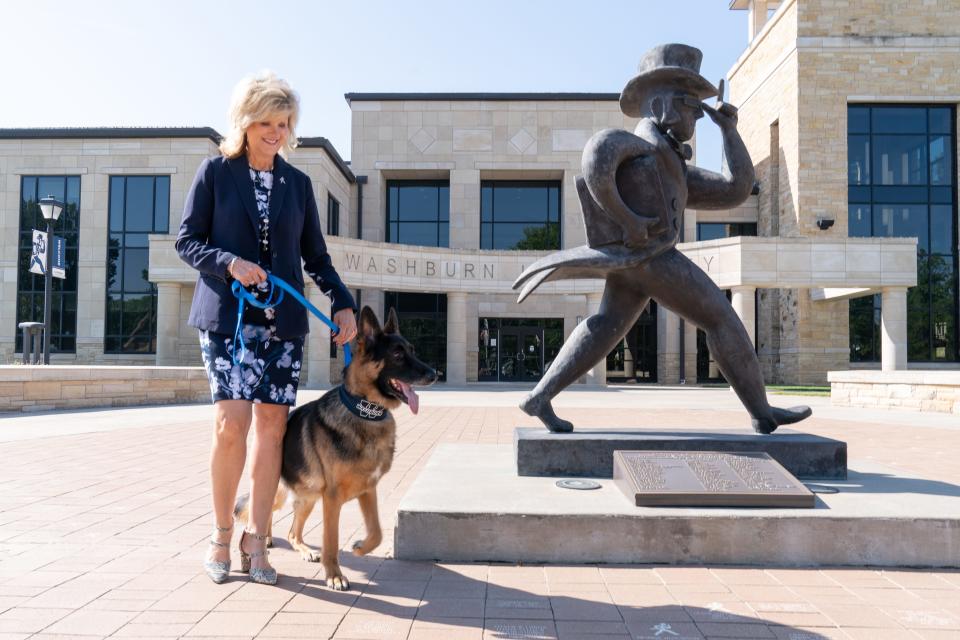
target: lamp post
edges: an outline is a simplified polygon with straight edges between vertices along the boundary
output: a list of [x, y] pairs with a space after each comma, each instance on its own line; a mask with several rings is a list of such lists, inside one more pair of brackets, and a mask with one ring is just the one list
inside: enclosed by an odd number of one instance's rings
[[47, 243], [44, 270], [44, 320], [43, 361], [45, 365], [50, 363], [52, 287], [52, 254], [54, 246], [53, 237], [53, 223], [57, 221], [65, 205], [52, 196], [48, 196], [39, 200], [41, 212], [46, 223]]

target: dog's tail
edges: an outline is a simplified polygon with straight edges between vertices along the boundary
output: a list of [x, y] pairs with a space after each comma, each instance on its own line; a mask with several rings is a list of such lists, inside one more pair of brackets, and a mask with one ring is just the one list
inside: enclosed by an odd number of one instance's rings
[[[246, 527], [249, 521], [249, 516], [250, 494], [246, 493], [238, 497], [235, 504], [234, 513], [235, 519]], [[285, 504], [288, 493], [288, 489], [281, 480], [278, 487], [272, 507], [272, 511], [278, 510]]]

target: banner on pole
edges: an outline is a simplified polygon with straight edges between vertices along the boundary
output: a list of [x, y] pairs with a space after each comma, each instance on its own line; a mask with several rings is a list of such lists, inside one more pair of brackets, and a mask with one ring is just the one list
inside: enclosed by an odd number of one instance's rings
[[45, 231], [33, 230], [32, 248], [32, 252], [30, 260], [29, 271], [39, 275], [45, 275], [47, 245], [47, 235]]
[[65, 279], [65, 240], [63, 237], [53, 236], [54, 250], [52, 255], [53, 261], [51, 267], [52, 276], [61, 279]]
[[[29, 271], [39, 275], [44, 275], [49, 245], [46, 231], [33, 230], [32, 252], [30, 260]], [[53, 240], [54, 245], [52, 255], [51, 276], [65, 280], [65, 239], [54, 235]]]

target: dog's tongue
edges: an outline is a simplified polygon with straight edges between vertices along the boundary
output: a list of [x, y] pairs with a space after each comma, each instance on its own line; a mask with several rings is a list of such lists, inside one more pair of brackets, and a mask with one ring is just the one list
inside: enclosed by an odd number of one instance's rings
[[409, 384], [401, 381], [397, 381], [399, 384], [408, 405], [413, 414], [417, 414], [419, 407], [419, 399], [417, 394]]

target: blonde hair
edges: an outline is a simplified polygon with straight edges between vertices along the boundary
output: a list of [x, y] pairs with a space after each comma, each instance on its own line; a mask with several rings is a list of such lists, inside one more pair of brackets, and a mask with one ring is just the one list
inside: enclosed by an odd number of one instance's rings
[[256, 122], [269, 119], [275, 115], [288, 113], [288, 138], [280, 153], [293, 150], [298, 144], [295, 130], [299, 115], [299, 97], [285, 80], [278, 78], [273, 72], [264, 71], [258, 74], [244, 78], [234, 87], [229, 114], [230, 130], [219, 145], [221, 153], [228, 158], [236, 158], [245, 152], [247, 144], [245, 132], [247, 128]]

